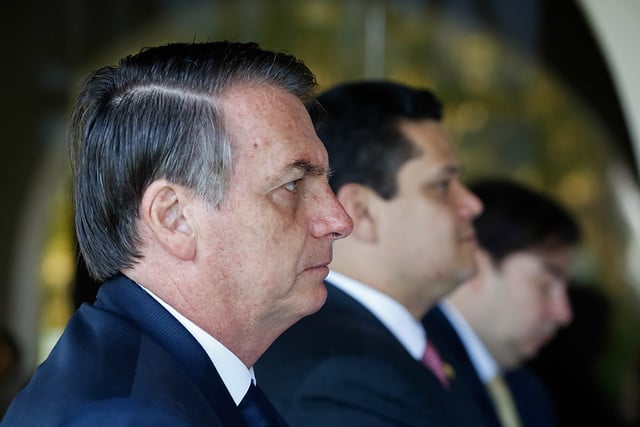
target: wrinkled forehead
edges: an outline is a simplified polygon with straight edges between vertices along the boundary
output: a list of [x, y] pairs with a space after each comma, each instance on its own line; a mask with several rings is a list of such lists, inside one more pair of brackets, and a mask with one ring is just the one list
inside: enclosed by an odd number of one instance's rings
[[278, 87], [267, 85], [263, 86], [240, 88], [228, 91], [221, 98], [221, 103], [226, 131], [231, 141], [234, 157], [234, 169], [258, 173], [262, 171], [269, 174], [303, 165], [305, 169], [327, 168], [328, 161], [326, 151], [316, 134], [308, 113], [302, 102], [294, 95]]
[[[232, 135], [235, 143], [241, 145], [248, 144], [253, 145], [263, 143], [268, 143], [277, 136], [308, 137], [316, 135], [312, 125], [310, 117], [301, 101], [294, 95], [278, 87], [267, 85], [241, 87], [226, 91], [220, 98], [220, 104], [224, 118], [226, 128]], [[255, 139], [261, 135], [264, 137]]]

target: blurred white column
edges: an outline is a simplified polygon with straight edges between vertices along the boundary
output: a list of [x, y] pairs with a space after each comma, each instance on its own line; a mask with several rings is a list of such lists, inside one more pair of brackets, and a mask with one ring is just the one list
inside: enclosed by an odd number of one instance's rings
[[[640, 166], [640, 0], [617, 0], [613, 1], [593, 0], [577, 0], [589, 21], [607, 62], [621, 103], [634, 148], [636, 165]], [[594, 81], [594, 86], [599, 83]]]

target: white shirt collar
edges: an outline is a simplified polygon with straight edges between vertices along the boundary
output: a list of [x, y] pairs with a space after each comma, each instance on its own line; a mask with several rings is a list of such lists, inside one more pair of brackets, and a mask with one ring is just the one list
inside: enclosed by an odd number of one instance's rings
[[237, 406], [248, 390], [251, 382], [255, 383], [255, 378], [253, 367], [247, 368], [241, 360], [221, 343], [194, 323], [188, 319], [145, 287], [137, 284], [156, 300], [188, 330], [203, 348], [208, 355]]
[[485, 346], [461, 313], [447, 300], [442, 300], [439, 306], [456, 331], [466, 350], [476, 371], [483, 382], [487, 383], [499, 373], [498, 365]]
[[426, 347], [426, 336], [422, 324], [412, 316], [404, 306], [389, 296], [358, 281], [331, 270], [326, 280], [352, 297], [368, 309], [375, 317], [379, 319], [396, 338], [414, 359], [420, 360]]

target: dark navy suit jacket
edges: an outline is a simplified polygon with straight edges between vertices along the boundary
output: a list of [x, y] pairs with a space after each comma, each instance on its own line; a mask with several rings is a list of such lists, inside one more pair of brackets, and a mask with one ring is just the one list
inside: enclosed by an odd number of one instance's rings
[[[462, 342], [453, 326], [439, 307], [434, 307], [423, 320], [423, 324], [428, 332], [428, 337], [436, 344], [441, 356], [455, 369], [455, 378], [452, 382], [452, 391], [462, 398], [466, 398], [474, 401], [476, 407], [481, 408], [481, 415], [486, 423], [491, 426], [501, 426], [490, 396], [474, 367], [470, 358]], [[520, 368], [508, 372], [503, 375], [512, 395], [521, 422], [524, 427], [551, 427], [555, 425], [554, 411], [550, 397], [539, 379], [527, 369]]]
[[40, 365], [27, 386], [14, 400], [0, 425], [4, 427], [25, 426], [95, 426], [180, 427], [245, 426], [238, 409], [205, 351], [183, 326], [147, 293], [124, 276], [117, 276], [101, 286], [94, 306], [83, 305], [74, 315], [47, 360]]
[[[482, 426], [474, 420], [474, 414], [465, 401], [458, 402], [440, 384], [434, 375], [410, 355], [401, 344], [371, 312], [355, 300], [327, 282], [328, 298], [326, 303], [316, 314], [306, 317], [287, 330], [267, 351], [255, 366], [256, 374], [262, 387], [291, 427], [314, 427], [343, 426], [355, 427], [428, 426]], [[467, 422], [461, 422], [462, 413]]]

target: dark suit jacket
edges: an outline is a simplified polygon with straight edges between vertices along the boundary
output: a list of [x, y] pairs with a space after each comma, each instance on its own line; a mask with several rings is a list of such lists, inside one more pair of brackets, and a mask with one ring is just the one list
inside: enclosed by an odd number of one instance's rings
[[117, 276], [101, 286], [94, 306], [83, 305], [71, 319], [64, 333], [47, 359], [36, 371], [30, 383], [14, 400], [1, 424], [3, 427], [16, 426], [147, 426], [151, 427], [202, 426], [245, 426], [240, 413], [205, 351], [183, 326], [149, 295], [124, 276]]
[[[487, 424], [491, 426], [501, 426], [490, 396], [474, 367], [460, 338], [452, 325], [439, 307], [434, 307], [423, 320], [423, 324], [428, 332], [428, 336], [437, 346], [441, 355], [455, 369], [455, 378], [451, 383], [453, 393], [474, 401], [476, 406], [481, 408], [481, 415]], [[523, 367], [504, 374], [504, 378], [510, 390], [523, 427], [551, 427], [555, 425], [554, 414], [551, 400], [544, 387], [534, 374]]]
[[[278, 410], [291, 426], [309, 427], [348, 426], [352, 427], [429, 426], [458, 426], [457, 412], [467, 412], [467, 408], [451, 401], [450, 396], [433, 374], [411, 356], [383, 324], [357, 301], [328, 283], [328, 297], [326, 304], [315, 314], [304, 318], [288, 330], [268, 349], [255, 366], [257, 379]], [[465, 425], [473, 426], [479, 425], [472, 420]]]

